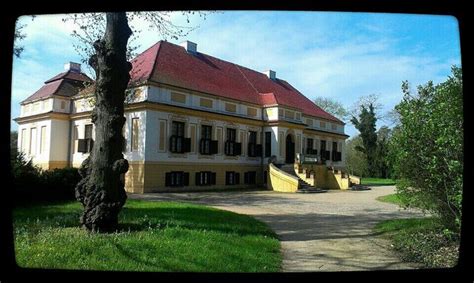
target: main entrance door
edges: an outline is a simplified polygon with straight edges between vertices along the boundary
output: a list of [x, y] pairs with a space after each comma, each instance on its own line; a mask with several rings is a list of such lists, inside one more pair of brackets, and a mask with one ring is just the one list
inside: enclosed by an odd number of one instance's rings
[[289, 164], [293, 164], [294, 163], [295, 153], [295, 144], [292, 139], [292, 137], [291, 135], [287, 135], [286, 140], [286, 156], [285, 163]]

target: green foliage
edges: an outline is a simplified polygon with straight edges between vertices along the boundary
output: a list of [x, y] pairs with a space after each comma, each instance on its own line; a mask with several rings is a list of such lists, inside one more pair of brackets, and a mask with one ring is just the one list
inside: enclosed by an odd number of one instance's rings
[[11, 165], [13, 180], [15, 191], [15, 200], [16, 204], [21, 204], [30, 203], [38, 201], [69, 200], [75, 200], [75, 185], [79, 182], [80, 178], [77, 168], [66, 168], [43, 171], [39, 167], [32, 165], [31, 160], [26, 160], [23, 153], [17, 153], [15, 155], [11, 154]]
[[444, 82], [436, 86], [431, 82], [418, 87], [417, 94], [412, 94], [409, 88], [408, 82], [403, 82], [402, 89], [404, 95], [403, 99], [395, 108], [399, 116], [400, 124], [396, 126], [389, 146], [396, 176], [400, 179], [397, 185], [397, 191], [409, 200], [409, 204], [429, 211], [439, 216], [444, 226], [454, 231], [459, 231], [462, 214], [463, 160], [464, 156], [463, 145], [463, 106], [461, 69], [454, 66], [452, 70], [452, 75]]
[[25, 155], [21, 152], [13, 152], [10, 156], [10, 161], [11, 171], [13, 179], [13, 183], [16, 188], [36, 187], [40, 181], [41, 170], [37, 167], [32, 164], [31, 160], [26, 160]]
[[330, 98], [324, 97], [317, 97], [314, 101], [316, 105], [320, 107], [325, 111], [333, 115], [343, 121], [345, 121], [350, 113], [348, 111], [340, 102]]
[[368, 167], [366, 156], [361, 152], [355, 149], [362, 146], [362, 138], [358, 135], [346, 141], [346, 168], [350, 174], [362, 177], [364, 177], [368, 175], [367, 171]]
[[362, 140], [363, 146], [356, 146], [355, 149], [365, 154], [367, 162], [367, 169], [369, 176], [376, 176], [375, 157], [377, 145], [376, 122], [377, 120], [374, 107], [372, 103], [367, 104], [369, 105], [361, 105], [361, 110], [358, 119], [354, 115], [351, 120], [351, 121], [355, 127], [360, 133]]
[[275, 233], [269, 229], [267, 225], [248, 216], [197, 205], [181, 203], [128, 200], [126, 204], [119, 215], [120, 232], [105, 234], [93, 234], [79, 228], [77, 220], [81, 212], [81, 206], [77, 201], [58, 205], [41, 205], [14, 209], [15, 252], [18, 265], [22, 267], [37, 268], [140, 271], [171, 272], [274, 272], [279, 271], [281, 264], [280, 244]]
[[365, 177], [361, 179], [361, 185], [383, 186], [394, 185], [396, 184], [396, 181], [392, 179], [378, 178], [365, 178]]
[[455, 267], [459, 256], [459, 237], [455, 234], [446, 231], [437, 218], [425, 218], [415, 219], [406, 219], [388, 220], [378, 223], [375, 228], [375, 232], [384, 234], [393, 241], [394, 249], [398, 251], [404, 261], [423, 263], [426, 267], [435, 268]]
[[403, 206], [403, 202], [402, 201], [397, 194], [391, 194], [387, 195], [378, 197], [377, 198], [378, 201], [390, 203], [395, 204], [401, 206]]
[[391, 171], [392, 166], [391, 161], [389, 158], [389, 152], [388, 145], [391, 135], [391, 131], [387, 126], [382, 126], [377, 133], [377, 144], [374, 155], [374, 160], [373, 164], [374, 168], [374, 177], [387, 178], [391, 177]]
[[18, 137], [18, 133], [17, 131], [13, 131], [11, 132], [10, 133], [10, 152], [11, 156], [12, 156], [16, 155], [18, 151], [17, 144]]

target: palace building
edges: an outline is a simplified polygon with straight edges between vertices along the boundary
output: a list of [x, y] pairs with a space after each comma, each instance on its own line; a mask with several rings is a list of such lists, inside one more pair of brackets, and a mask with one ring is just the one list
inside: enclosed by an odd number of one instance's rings
[[[318, 170], [296, 165], [295, 159], [306, 155], [317, 157], [317, 163], [326, 177], [330, 174], [340, 183], [344, 178], [351, 181], [348, 175], [344, 175], [345, 143], [344, 123], [319, 107], [271, 70], [259, 72], [198, 52], [196, 44], [189, 41], [177, 45], [164, 41], [159, 41], [132, 60], [131, 78], [125, 104], [126, 123], [123, 131], [126, 142], [123, 152], [130, 165], [125, 177], [127, 192], [135, 193], [223, 188], [234, 188], [258, 186], [271, 183], [273, 187], [287, 178], [292, 182], [304, 172], [308, 178], [313, 178], [313, 187], [317, 184]], [[79, 167], [93, 146], [95, 130], [90, 117], [93, 106], [93, 80], [81, 72], [81, 65], [72, 62], [65, 65], [65, 71], [50, 79], [37, 91], [21, 103], [21, 115], [14, 120], [18, 123], [18, 148], [37, 165], [45, 170], [70, 166]], [[281, 173], [281, 166], [268, 166], [271, 157], [276, 165], [289, 164], [295, 168], [296, 174]]]

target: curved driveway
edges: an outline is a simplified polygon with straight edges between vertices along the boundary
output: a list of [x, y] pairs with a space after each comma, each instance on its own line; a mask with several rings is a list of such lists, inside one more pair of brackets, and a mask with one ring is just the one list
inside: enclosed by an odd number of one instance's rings
[[382, 202], [375, 200], [379, 196], [395, 193], [394, 186], [380, 186], [367, 191], [329, 191], [325, 193], [305, 194], [281, 193], [270, 191], [171, 193], [158, 193], [128, 196], [133, 199], [161, 200], [178, 201], [197, 203], [252, 216], [268, 224], [278, 235], [281, 242], [283, 257], [282, 271], [286, 272], [313, 271], [341, 271], [395, 269], [410, 269], [420, 267], [415, 264], [403, 263], [390, 248], [390, 243], [379, 236], [373, 235], [372, 229], [376, 223], [382, 220], [423, 216], [420, 212], [400, 209], [397, 205]]

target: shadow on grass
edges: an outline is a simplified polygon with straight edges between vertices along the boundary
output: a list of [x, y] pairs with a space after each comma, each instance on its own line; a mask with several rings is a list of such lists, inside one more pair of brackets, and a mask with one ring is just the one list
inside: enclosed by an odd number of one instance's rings
[[276, 237], [276, 235], [264, 224], [248, 216], [221, 210], [211, 209], [204, 207], [203, 208], [191, 206], [173, 207], [146, 207], [144, 208], [131, 206], [123, 208], [119, 217], [120, 231], [125, 232], [129, 231], [134, 232], [143, 231], [151, 229], [180, 228], [203, 231], [215, 231], [215, 232], [236, 234], [241, 236], [254, 235]]
[[[263, 223], [249, 216], [202, 206], [178, 203], [162, 202], [128, 201], [119, 214], [119, 228], [117, 232], [136, 232], [154, 230], [159, 230], [169, 228], [182, 228], [192, 230], [233, 234], [244, 236], [253, 235], [265, 236], [276, 238], [276, 234], [272, 231]], [[39, 229], [42, 227], [64, 227], [62, 228], [80, 227], [79, 218], [82, 212], [82, 208], [79, 203], [71, 202], [59, 203], [21, 207], [17, 207], [14, 212], [13, 219], [16, 225], [30, 227], [34, 226]]]

